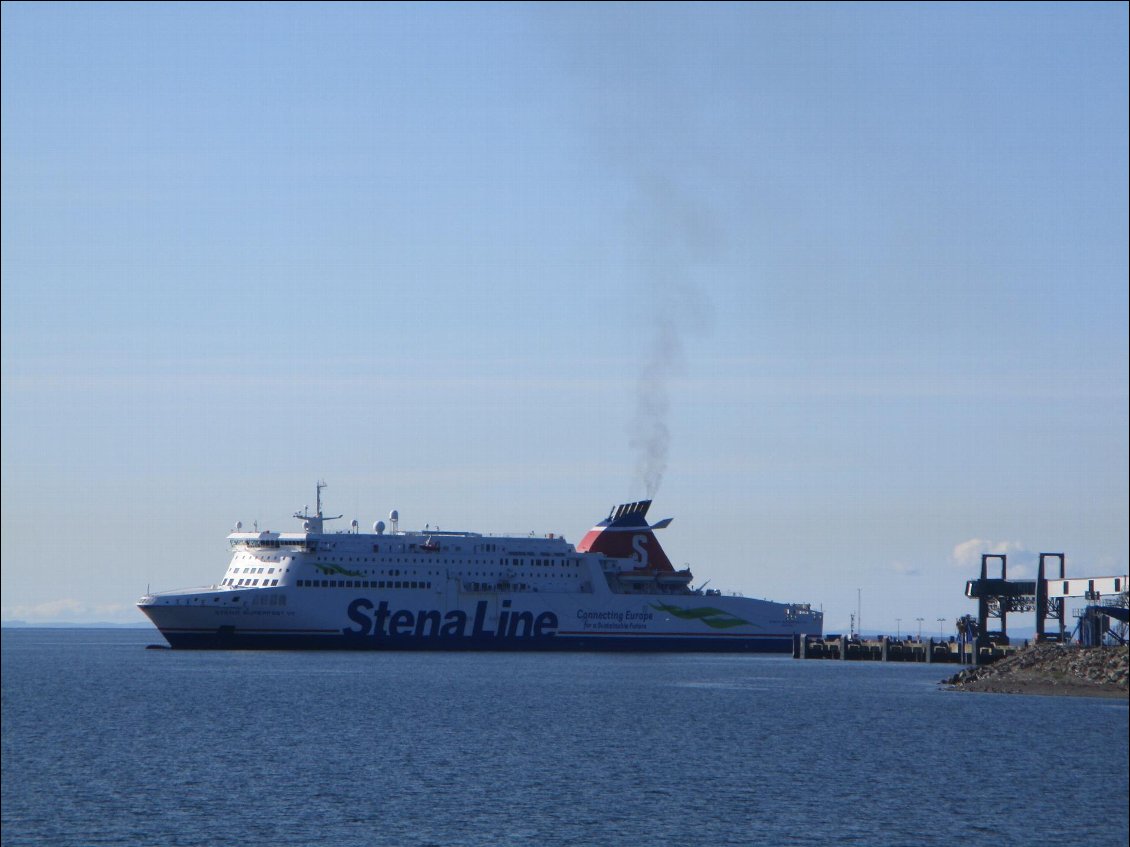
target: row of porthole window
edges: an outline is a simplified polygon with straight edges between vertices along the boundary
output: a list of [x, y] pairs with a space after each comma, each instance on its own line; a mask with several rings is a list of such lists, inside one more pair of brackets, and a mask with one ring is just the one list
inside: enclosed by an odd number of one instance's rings
[[286, 594], [277, 592], [261, 593], [252, 596], [252, 605], [283, 606], [287, 606], [287, 598]]
[[[547, 559], [532, 559], [525, 561], [518, 559], [511, 559], [512, 566], [517, 567], [528, 565], [539, 567], [548, 567], [562, 564], [573, 567], [579, 567], [579, 561], [575, 560], [555, 561]], [[501, 560], [502, 565], [506, 565], [506, 559]]]
[[401, 580], [298, 580], [297, 587], [330, 588], [376, 588], [380, 589], [393, 588], [430, 589], [432, 585], [431, 581]]
[[[521, 559], [515, 558], [509, 559], [504, 557], [498, 560], [499, 564], [505, 566], [509, 563], [514, 567], [527, 566], [549, 567], [556, 565], [564, 565], [572, 567], [579, 567], [579, 559], [566, 559], [556, 560], [539, 558], [535, 559]], [[417, 554], [411, 557], [394, 557], [391, 561], [403, 564], [410, 564], [420, 561], [437, 561], [432, 554]], [[352, 564], [377, 561], [379, 557], [364, 556], [354, 557], [340, 557], [340, 562]], [[461, 561], [448, 558], [437, 560], [446, 565], [458, 565]]]
[[[237, 582], [235, 578], [229, 578], [222, 581], [222, 585], [254, 587], [260, 587], [260, 579], [244, 578], [239, 578]], [[277, 586], [279, 581], [276, 577], [275, 579], [262, 579], [262, 587]]]
[[483, 583], [476, 582], [465, 582], [463, 586], [465, 591], [474, 592], [490, 592], [494, 593], [503, 592], [535, 592], [539, 590], [527, 583], [515, 582]]

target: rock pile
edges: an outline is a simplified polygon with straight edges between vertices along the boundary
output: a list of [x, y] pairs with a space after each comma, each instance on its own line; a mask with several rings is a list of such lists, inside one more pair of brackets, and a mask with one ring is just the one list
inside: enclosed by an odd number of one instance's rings
[[1042, 644], [1030, 646], [987, 666], [965, 669], [942, 682], [956, 690], [1008, 693], [1055, 694], [1083, 696], [1127, 697], [1130, 693], [1130, 650], [1127, 646], [1096, 648], [1083, 648], [1073, 645]]

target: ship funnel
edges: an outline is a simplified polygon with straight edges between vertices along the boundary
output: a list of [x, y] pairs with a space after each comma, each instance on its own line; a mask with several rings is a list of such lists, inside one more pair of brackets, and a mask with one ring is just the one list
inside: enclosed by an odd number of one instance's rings
[[612, 512], [609, 517], [592, 528], [577, 546], [577, 551], [601, 553], [612, 558], [635, 559], [639, 567], [664, 572], [670, 572], [675, 570], [652, 531], [669, 525], [671, 519], [666, 519], [653, 526], [647, 524], [646, 515], [651, 505], [652, 500], [643, 500], [619, 505]]

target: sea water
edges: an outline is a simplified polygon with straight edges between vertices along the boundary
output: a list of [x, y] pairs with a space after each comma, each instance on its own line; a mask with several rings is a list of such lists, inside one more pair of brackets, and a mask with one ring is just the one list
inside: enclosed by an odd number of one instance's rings
[[3, 845], [19, 845], [921, 845], [1058, 843], [1125, 846], [1128, 835], [1128, 713], [1126, 701], [960, 693], [939, 689], [949, 666], [797, 661], [782, 657], [728, 655], [229, 652], [145, 650], [163, 639], [153, 630], [5, 630], [2, 635]]

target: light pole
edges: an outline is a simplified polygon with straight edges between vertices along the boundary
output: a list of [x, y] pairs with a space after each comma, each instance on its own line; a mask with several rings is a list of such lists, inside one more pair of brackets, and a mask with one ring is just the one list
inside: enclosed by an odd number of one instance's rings
[[896, 618], [897, 626], [897, 640], [901, 640], [901, 618]]
[[918, 623], [918, 642], [921, 643], [922, 629], [922, 625], [924, 618], [922, 617], [917, 617], [916, 620]]
[[945, 619], [944, 617], [938, 617], [937, 621], [939, 624], [939, 638], [944, 640], [944, 630], [943, 630]]

